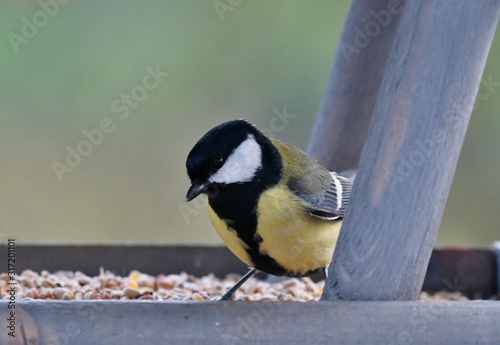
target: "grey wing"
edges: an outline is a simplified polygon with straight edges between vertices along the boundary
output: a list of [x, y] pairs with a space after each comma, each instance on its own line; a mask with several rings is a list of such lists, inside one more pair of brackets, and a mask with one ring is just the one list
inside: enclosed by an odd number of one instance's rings
[[352, 187], [351, 181], [333, 172], [330, 172], [332, 179], [330, 186], [322, 192], [314, 195], [308, 195], [300, 192], [296, 192], [297, 195], [307, 202], [310, 206], [308, 210], [310, 214], [322, 219], [331, 220], [339, 219], [343, 218], [350, 195]]

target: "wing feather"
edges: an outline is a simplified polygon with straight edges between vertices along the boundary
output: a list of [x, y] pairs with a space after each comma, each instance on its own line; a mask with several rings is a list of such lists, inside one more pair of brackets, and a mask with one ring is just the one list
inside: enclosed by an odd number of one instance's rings
[[313, 195], [309, 195], [298, 190], [295, 194], [308, 203], [307, 204], [309, 213], [319, 218], [327, 220], [334, 220], [343, 218], [351, 192], [352, 184], [349, 180], [333, 172], [330, 172], [332, 179], [330, 186], [325, 190], [320, 193]]
[[272, 139], [273, 144], [277, 147], [287, 166], [284, 172], [283, 180], [285, 180], [289, 189], [303, 201], [305, 206], [309, 213], [322, 219], [333, 220], [343, 218], [352, 188], [352, 184], [350, 180], [335, 173], [329, 171], [314, 159], [299, 149], [293, 146], [275, 139]]

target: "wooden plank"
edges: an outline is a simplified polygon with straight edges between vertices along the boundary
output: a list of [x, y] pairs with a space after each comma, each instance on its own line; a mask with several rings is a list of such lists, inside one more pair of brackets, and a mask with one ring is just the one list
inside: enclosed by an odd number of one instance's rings
[[[16, 303], [16, 338], [10, 338], [5, 331], [0, 332], [0, 343], [8, 345], [15, 344], [70, 344], [74, 345], [107, 344], [135, 345], [140, 344], [205, 344], [209, 345], [232, 344], [404, 344], [497, 344], [500, 337], [500, 302], [321, 302], [315, 303], [225, 302], [185, 303], [105, 301], [83, 301], [63, 302], [31, 301]], [[8, 310], [6, 302], [0, 302], [0, 315], [4, 329]]]
[[340, 172], [357, 168], [385, 68], [395, 35], [404, 1], [396, 0], [353, 0], [350, 7], [334, 62], [319, 111], [316, 118], [308, 149], [309, 153], [330, 170]]
[[418, 298], [449, 190], [479, 84], [498, 19], [500, 4], [499, 0], [458, 1], [442, 1], [420, 0], [407, 2], [397, 29], [396, 36], [377, 100], [366, 143], [362, 153], [357, 178], [332, 263], [323, 298], [329, 300], [339, 299], [358, 300], [410, 300]]

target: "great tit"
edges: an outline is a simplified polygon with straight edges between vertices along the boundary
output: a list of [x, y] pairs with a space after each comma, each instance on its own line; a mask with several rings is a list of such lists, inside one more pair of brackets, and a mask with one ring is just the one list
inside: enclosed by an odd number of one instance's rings
[[234, 120], [222, 124], [210, 130], [197, 142], [188, 155], [186, 166], [191, 185], [187, 193], [186, 202], [205, 192], [208, 197], [208, 211], [210, 219], [218, 234], [230, 250], [251, 269], [240, 281], [223, 295], [220, 299], [231, 299], [235, 291], [249, 278], [259, 271], [278, 276], [304, 276], [325, 268], [330, 264], [351, 190], [352, 185], [350, 180], [328, 170], [301, 150], [287, 143], [268, 137], [245, 120]]

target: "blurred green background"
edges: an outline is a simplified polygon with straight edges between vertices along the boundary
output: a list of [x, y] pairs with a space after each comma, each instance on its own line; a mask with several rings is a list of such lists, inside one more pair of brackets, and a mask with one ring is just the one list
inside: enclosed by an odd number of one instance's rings
[[[55, 7], [53, 0], [40, 1], [51, 5], [42, 14], [42, 6], [36, 1], [2, 1], [0, 16], [1, 119], [0, 132], [0, 232], [16, 236], [19, 243], [183, 243], [216, 244], [221, 242], [209, 224], [203, 205], [183, 203], [188, 184], [184, 166], [186, 156], [192, 146], [210, 128], [229, 119], [245, 117], [261, 128], [269, 128], [272, 119], [284, 111], [296, 117], [273, 135], [305, 149], [349, 5], [347, 1], [233, 1], [234, 6], [219, 16], [212, 1], [136, 1], [126, 0], [73, 2]], [[438, 238], [438, 245], [487, 245], [500, 238], [500, 116], [500, 87], [491, 83], [482, 84], [480, 92], [484, 96], [473, 115]], [[106, 135], [77, 166], [57, 177], [53, 167], [54, 161], [66, 165], [67, 147], [75, 150], [85, 137], [82, 132], [98, 128], [102, 119], [109, 119], [114, 130]], [[496, 35], [484, 77], [500, 83], [500, 34]], [[147, 80], [148, 91], [141, 87], [151, 68], [170, 75]], [[138, 102], [128, 103], [129, 116], [125, 118], [125, 101], [121, 97], [132, 93]]]

